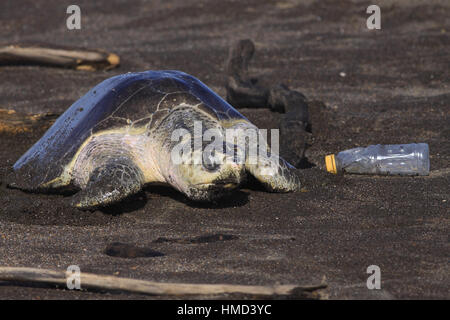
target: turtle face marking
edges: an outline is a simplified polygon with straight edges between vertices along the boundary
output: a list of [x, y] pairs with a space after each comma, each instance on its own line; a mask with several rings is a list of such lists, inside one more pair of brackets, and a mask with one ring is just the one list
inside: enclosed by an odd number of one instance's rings
[[[264, 156], [256, 162], [252, 159], [227, 152], [229, 147], [233, 150], [246, 150], [248, 146], [244, 143], [231, 143], [209, 136], [204, 130], [211, 130], [218, 136], [223, 136], [225, 131], [231, 128], [257, 128], [241, 114], [197, 79], [180, 71], [146, 71], [115, 76], [100, 83], [72, 105], [53, 125], [36, 144], [29, 149], [14, 165], [9, 185], [24, 190], [43, 192], [63, 188], [81, 190], [72, 198], [72, 205], [81, 209], [92, 209], [113, 204], [140, 190], [147, 183], [158, 182], [170, 185], [193, 200], [208, 201], [219, 198], [238, 186], [248, 174], [254, 175], [270, 192], [287, 192], [299, 189], [300, 183], [291, 166], [280, 158], [273, 159]], [[182, 162], [171, 156], [182, 148]], [[181, 129], [186, 131], [173, 140], [173, 133]], [[193, 124], [200, 121], [204, 129], [197, 131]], [[268, 173], [266, 164], [275, 164]], [[195, 144], [196, 138], [200, 138], [201, 144]]]

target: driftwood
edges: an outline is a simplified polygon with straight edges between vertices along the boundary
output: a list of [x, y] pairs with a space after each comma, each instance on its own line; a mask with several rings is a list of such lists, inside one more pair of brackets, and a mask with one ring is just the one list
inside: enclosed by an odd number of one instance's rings
[[287, 86], [282, 84], [268, 87], [261, 85], [259, 79], [251, 76], [248, 70], [249, 64], [255, 52], [255, 46], [251, 40], [245, 39], [237, 42], [230, 48], [228, 57], [226, 61], [226, 66], [227, 82], [226, 86], [227, 92], [227, 101], [235, 107], [240, 108], [250, 107], [257, 108], [263, 108], [268, 107], [274, 111], [283, 113], [294, 112], [298, 112], [300, 121], [307, 123], [309, 119], [308, 114], [308, 110], [305, 96], [299, 92], [288, 88]]
[[303, 94], [295, 90], [291, 90], [287, 86], [282, 84], [265, 87], [261, 85], [259, 80], [250, 76], [248, 70], [249, 63], [255, 51], [255, 46], [251, 40], [247, 39], [238, 41], [230, 49], [226, 63], [227, 81], [226, 89], [227, 91], [227, 101], [236, 108], [263, 108], [267, 107], [274, 111], [282, 113], [279, 124], [280, 132], [280, 148], [282, 157], [297, 168], [305, 168], [311, 166], [304, 154], [311, 140], [310, 126], [311, 128], [307, 99]]
[[115, 67], [119, 65], [120, 59], [116, 54], [107, 52], [100, 50], [94, 50], [78, 48], [72, 48], [60, 46], [46, 45], [22, 45], [19, 44], [0, 47], [0, 65], [43, 65], [67, 68], [72, 68], [78, 70], [87, 70], [91, 71], [100, 70], [107, 70]]
[[[328, 286], [324, 283], [317, 285], [309, 286], [287, 285], [261, 286], [234, 285], [228, 284], [199, 284], [177, 283], [165, 283], [103, 275], [99, 275], [81, 272], [80, 277], [81, 290], [92, 289], [107, 291], [121, 291], [144, 294], [168, 296], [205, 295], [234, 294], [240, 294], [261, 297], [274, 297], [279, 296], [295, 298], [302, 298], [317, 299], [326, 298], [326, 294], [322, 291]], [[0, 281], [16, 282], [65, 286], [67, 285], [67, 279], [73, 274], [62, 271], [56, 271], [47, 269], [12, 267], [0, 267]]]
[[259, 85], [256, 78], [250, 78], [248, 71], [248, 66], [250, 61], [253, 56], [255, 49], [253, 42], [247, 39], [238, 41], [235, 45], [230, 48], [229, 55], [226, 64], [227, 82], [226, 86], [227, 94], [226, 100], [232, 105], [237, 108], [242, 107], [250, 107], [259, 108], [266, 107], [269, 93], [269, 90]]
[[0, 109], [0, 133], [10, 133], [15, 134], [19, 133], [30, 132], [37, 129], [42, 130], [49, 128], [53, 123], [59, 115], [53, 113], [31, 114], [17, 112], [13, 110]]

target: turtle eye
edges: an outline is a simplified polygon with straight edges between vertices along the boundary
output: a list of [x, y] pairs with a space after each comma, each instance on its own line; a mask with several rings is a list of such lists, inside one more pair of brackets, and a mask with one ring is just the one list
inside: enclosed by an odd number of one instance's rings
[[216, 171], [220, 168], [220, 164], [216, 156], [215, 150], [210, 151], [212, 152], [203, 152], [202, 161], [203, 166], [206, 170], [211, 171]]

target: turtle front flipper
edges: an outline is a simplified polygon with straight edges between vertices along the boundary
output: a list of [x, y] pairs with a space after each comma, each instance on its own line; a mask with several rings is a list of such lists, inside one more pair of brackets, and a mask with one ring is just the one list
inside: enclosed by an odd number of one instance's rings
[[295, 168], [288, 163], [283, 159], [275, 155], [268, 156], [262, 155], [258, 155], [258, 157], [249, 157], [246, 161], [246, 168], [258, 181], [262, 183], [266, 190], [273, 192], [288, 192], [299, 191], [301, 184], [299, 178], [294, 172]]
[[128, 158], [119, 158], [110, 161], [100, 167], [95, 168], [91, 174], [87, 184], [79, 193], [75, 195], [71, 202], [72, 206], [82, 209], [93, 209], [97, 207], [104, 207], [115, 203], [139, 191], [144, 183], [144, 176], [140, 169]]
[[295, 172], [295, 167], [291, 165], [271, 150], [264, 137], [256, 126], [246, 121], [240, 121], [231, 127], [230, 135], [227, 134], [227, 143], [235, 146], [241, 156], [240, 159], [245, 160], [245, 169], [261, 183], [262, 183], [266, 190], [270, 192], [289, 192], [298, 191], [301, 185], [300, 180]]

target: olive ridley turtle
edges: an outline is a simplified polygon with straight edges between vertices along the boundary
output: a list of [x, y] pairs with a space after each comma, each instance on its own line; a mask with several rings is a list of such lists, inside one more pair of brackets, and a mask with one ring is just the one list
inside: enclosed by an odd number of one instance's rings
[[[300, 183], [291, 165], [275, 154], [259, 154], [256, 161], [248, 151], [255, 144], [249, 145], [248, 139], [235, 139], [230, 143], [224, 133], [229, 129], [257, 129], [250, 121], [195, 77], [179, 71], [146, 71], [115, 76], [98, 84], [63, 113], [49, 129], [13, 166], [14, 172], [10, 186], [33, 192], [46, 192], [68, 189], [78, 191], [71, 200], [73, 206], [83, 209], [90, 209], [113, 204], [138, 191], [147, 183], [155, 182], [169, 184], [192, 200], [209, 201], [217, 199], [240, 184], [249, 173], [262, 183], [269, 192], [286, 192], [298, 190]], [[213, 141], [223, 141], [224, 150], [235, 150], [230, 153], [215, 147], [206, 157], [204, 152], [206, 143], [203, 136], [200, 151], [192, 146], [192, 137], [203, 135], [210, 129], [217, 133]], [[182, 161], [175, 159], [174, 154], [181, 154]], [[182, 132], [174, 139], [174, 132]], [[200, 163], [193, 158], [200, 155]]]

